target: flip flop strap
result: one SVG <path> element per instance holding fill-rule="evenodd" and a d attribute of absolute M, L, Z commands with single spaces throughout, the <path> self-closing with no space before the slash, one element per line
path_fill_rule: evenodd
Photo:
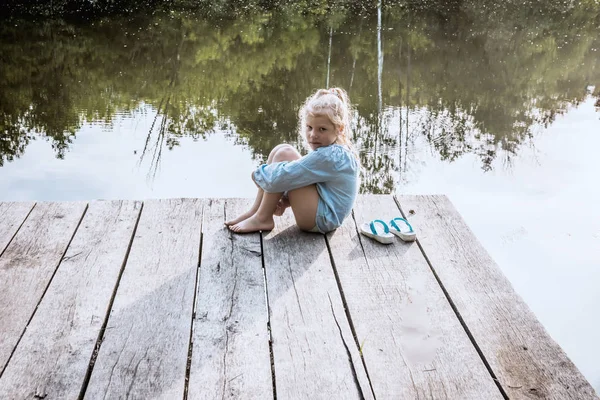
<path fill-rule="evenodd" d="M 384 229 L 384 233 L 389 233 L 389 228 L 387 224 L 384 221 L 380 220 L 374 220 L 370 222 L 370 228 L 373 235 L 378 235 L 377 231 L 375 227 L 375 223 L 378 223 L 382 225 Z"/>
<path fill-rule="evenodd" d="M 395 229 L 399 232 L 401 232 L 401 230 L 395 221 L 397 220 L 402 221 L 407 224 L 407 225 L 410 229 L 409 233 L 413 232 L 413 229 L 411 225 L 406 219 L 397 217 L 390 221 L 390 223 L 394 229 Z"/>

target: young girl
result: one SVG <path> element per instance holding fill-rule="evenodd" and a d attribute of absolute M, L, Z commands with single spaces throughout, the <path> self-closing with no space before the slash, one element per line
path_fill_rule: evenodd
<path fill-rule="evenodd" d="M 290 145 L 280 144 L 271 151 L 266 164 L 261 165 L 251 175 L 259 190 L 254 203 L 250 210 L 236 218 L 225 223 L 232 231 L 240 233 L 274 229 L 273 215 L 282 215 L 286 207 L 291 206 L 296 222 L 300 229 L 311 232 L 327 233 L 339 227 L 351 211 L 359 188 L 358 176 L 359 172 L 359 163 L 352 150 L 349 139 L 351 114 L 349 100 L 345 90 L 337 88 L 319 90 L 305 101 L 299 112 L 300 132 L 312 151 L 303 157 Z"/>

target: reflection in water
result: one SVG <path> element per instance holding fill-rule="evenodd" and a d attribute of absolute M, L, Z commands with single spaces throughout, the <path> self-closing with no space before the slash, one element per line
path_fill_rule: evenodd
<path fill-rule="evenodd" d="M 116 115 L 154 112 L 154 120 L 139 155 L 141 163 L 150 158 L 150 179 L 159 168 L 163 151 L 177 148 L 182 137 L 205 138 L 218 130 L 233 132 L 237 143 L 247 145 L 257 159 L 262 159 L 276 143 L 296 141 L 296 112 L 303 99 L 321 85 L 346 87 L 355 106 L 355 136 L 364 169 L 362 192 L 389 193 L 406 177 L 412 147 L 417 137 L 424 138 L 440 159 L 451 162 L 468 153 L 477 154 L 483 169 L 488 171 L 499 154 L 508 164 L 524 142 L 532 140 L 536 127 L 549 126 L 559 114 L 579 105 L 587 96 L 599 97 L 600 41 L 596 33 L 600 18 L 600 4 L 590 1 L 575 6 L 531 2 L 524 5 L 508 5 L 491 2 L 435 2 L 419 5 L 402 2 L 370 10 L 350 6 L 322 10 L 294 5 L 275 5 L 233 14 L 227 7 L 202 12 L 158 11 L 153 13 L 96 18 L 84 23 L 53 19 L 37 21 L 14 19 L 0 27 L 0 113 L 1 117 L 0 166 L 22 155 L 31 141 L 41 137 L 48 138 L 58 158 L 65 157 L 80 128 L 88 122 L 102 122 L 109 130 Z"/>

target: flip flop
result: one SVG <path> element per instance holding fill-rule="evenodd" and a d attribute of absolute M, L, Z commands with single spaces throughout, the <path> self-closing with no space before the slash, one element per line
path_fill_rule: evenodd
<path fill-rule="evenodd" d="M 391 220 L 390 224 L 392 228 L 390 231 L 404 241 L 409 242 L 415 241 L 416 237 L 416 233 L 410 223 L 406 219 L 397 217 Z"/>
<path fill-rule="evenodd" d="M 390 244 L 394 242 L 394 235 L 391 234 L 389 228 L 385 222 L 381 220 L 374 220 L 369 223 L 365 223 L 360 226 L 360 233 L 377 241 L 383 244 Z M 382 225 L 384 232 L 378 232 L 375 226 L 375 223 Z"/>

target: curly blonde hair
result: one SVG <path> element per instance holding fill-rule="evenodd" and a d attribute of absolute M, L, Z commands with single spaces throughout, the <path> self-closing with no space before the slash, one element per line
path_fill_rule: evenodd
<path fill-rule="evenodd" d="M 313 95 L 308 97 L 302 106 L 299 111 L 299 133 L 306 143 L 306 136 L 303 134 L 307 116 L 327 116 L 331 123 L 335 126 L 339 133 L 335 143 L 347 146 L 353 150 L 352 144 L 350 140 L 351 132 L 351 116 L 352 110 L 348 95 L 344 89 L 343 88 L 318 89 Z"/>

